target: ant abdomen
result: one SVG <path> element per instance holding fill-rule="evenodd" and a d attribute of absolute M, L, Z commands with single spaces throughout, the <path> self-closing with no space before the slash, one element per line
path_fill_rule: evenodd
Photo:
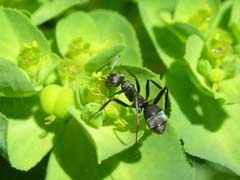
<path fill-rule="evenodd" d="M 158 134 L 162 134 L 164 131 L 166 127 L 166 123 L 168 118 L 167 117 L 164 111 L 155 104 L 148 104 L 148 105 L 144 107 L 144 118 L 149 128 L 154 132 Z"/>

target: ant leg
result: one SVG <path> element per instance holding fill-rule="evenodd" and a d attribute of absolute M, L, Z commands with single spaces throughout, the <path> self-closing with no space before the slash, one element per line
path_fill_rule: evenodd
<path fill-rule="evenodd" d="M 148 100 L 150 93 L 149 79 L 147 79 L 145 89 L 146 87 L 146 94 L 145 99 Z"/>
<path fill-rule="evenodd" d="M 137 92 L 140 93 L 140 89 L 141 91 L 140 86 L 140 85 L 139 81 L 136 76 L 136 75 L 131 72 L 125 67 L 123 67 L 129 74 L 131 76 L 135 79 L 136 86 L 137 88 Z"/>
<path fill-rule="evenodd" d="M 113 99 L 112 101 L 114 101 L 119 104 L 125 107 L 132 108 L 132 105 L 127 104 L 124 102 L 118 99 L 114 98 Z"/>
<path fill-rule="evenodd" d="M 170 106 L 169 99 L 168 90 L 166 87 L 165 100 L 164 107 L 164 111 L 169 117 L 171 108 Z"/>
<path fill-rule="evenodd" d="M 155 98 L 153 102 L 153 104 L 157 104 L 161 98 L 162 98 L 163 94 L 167 92 L 168 95 L 168 91 L 167 87 L 165 87 L 161 90 L 160 91 L 158 94 Z M 166 102 L 165 101 L 165 103 L 166 103 Z"/>
<path fill-rule="evenodd" d="M 148 100 L 150 93 L 150 86 L 149 82 L 152 82 L 155 86 L 161 90 L 162 88 L 158 83 L 153 80 L 149 79 L 147 79 L 146 86 L 146 98 L 144 99 Z"/>
<path fill-rule="evenodd" d="M 111 98 L 100 107 L 99 110 L 94 113 L 90 115 L 89 120 L 93 117 L 98 113 L 104 109 L 109 103 L 113 101 L 125 107 L 133 108 L 132 107 L 132 106 L 127 104 L 124 102 L 120 100 L 113 97 Z"/>
<path fill-rule="evenodd" d="M 155 81 L 151 79 L 148 80 L 154 84 L 154 85 L 160 89 L 162 89 L 162 86 L 161 86 Z"/>
<path fill-rule="evenodd" d="M 139 108 L 138 99 L 136 95 L 135 98 L 135 102 L 136 116 L 136 135 L 135 144 L 137 144 L 138 140 L 138 133 L 140 124 L 139 115 Z"/>

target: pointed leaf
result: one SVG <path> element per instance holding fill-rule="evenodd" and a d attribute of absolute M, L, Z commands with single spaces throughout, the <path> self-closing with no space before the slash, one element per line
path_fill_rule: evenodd
<path fill-rule="evenodd" d="M 172 180 L 187 179 L 189 180 L 194 179 L 194 175 L 193 170 L 194 170 L 186 160 L 186 158 L 182 150 L 180 143 L 176 134 L 170 124 L 169 125 L 166 132 L 161 136 L 153 134 L 146 138 L 144 142 L 140 146 L 135 146 L 105 161 L 101 164 L 101 168 L 102 176 L 106 179 L 114 179 L 118 180 L 125 179 L 123 180 L 140 179 L 138 180 L 151 179 Z"/>

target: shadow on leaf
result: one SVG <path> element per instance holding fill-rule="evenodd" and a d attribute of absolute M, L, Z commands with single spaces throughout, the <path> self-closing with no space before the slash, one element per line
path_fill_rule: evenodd
<path fill-rule="evenodd" d="M 108 159 L 103 161 L 100 165 L 100 170 L 101 174 L 100 175 L 102 179 L 108 176 L 116 169 L 120 162 L 135 163 L 139 162 L 141 159 L 142 155 L 140 151 L 141 143 L 144 140 L 142 139 L 146 139 L 150 134 L 151 133 L 145 133 L 143 138 L 140 140 L 142 141 L 116 155 Z"/>
<path fill-rule="evenodd" d="M 227 113 L 223 109 L 220 103 L 211 97 L 204 94 L 199 91 L 193 84 L 190 80 L 186 67 L 182 64 L 178 63 L 174 63 L 171 67 L 167 76 L 166 77 L 167 84 L 170 91 L 170 94 L 174 97 L 183 113 L 184 113 L 193 124 L 198 124 L 202 125 L 207 129 L 211 131 L 216 131 L 220 128 L 224 121 L 227 117 Z"/>
<path fill-rule="evenodd" d="M 38 96 L 32 96 L 34 97 L 20 98 L 0 98 L 0 104 L 1 104 L 0 108 L 0 112 L 5 115 L 9 118 L 21 120 L 21 119 L 23 120 L 27 119 L 32 115 L 33 109 L 37 104 L 38 102 Z"/>
<path fill-rule="evenodd" d="M 165 27 L 159 28 L 161 27 L 153 27 L 153 29 L 154 35 L 157 41 L 157 45 L 169 56 L 174 58 L 175 59 L 182 59 L 183 56 L 185 52 L 185 50 L 183 42 L 181 42 L 179 38 L 173 34 L 170 30 Z"/>
<path fill-rule="evenodd" d="M 65 172 L 73 179 L 82 179 L 95 180 L 99 178 L 98 171 L 98 166 L 96 153 L 95 148 L 91 141 L 89 141 L 89 138 L 86 133 L 76 120 L 72 119 L 65 124 L 65 126 L 62 131 L 58 134 L 56 136 L 54 140 L 54 152 L 59 163 Z"/>

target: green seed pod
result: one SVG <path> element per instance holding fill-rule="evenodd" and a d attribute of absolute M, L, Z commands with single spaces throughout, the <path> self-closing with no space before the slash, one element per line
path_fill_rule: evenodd
<path fill-rule="evenodd" d="M 220 82 L 225 77 L 225 73 L 222 69 L 218 68 L 215 68 L 213 69 L 209 72 L 208 77 L 211 82 L 216 83 Z"/>
<path fill-rule="evenodd" d="M 72 89 L 68 88 L 53 84 L 46 86 L 42 91 L 40 95 L 40 101 L 42 108 L 46 113 L 50 115 L 54 115 L 59 118 L 63 118 L 67 116 L 68 114 L 68 109 L 67 109 L 70 105 L 74 105 L 75 99 L 74 93 Z"/>

